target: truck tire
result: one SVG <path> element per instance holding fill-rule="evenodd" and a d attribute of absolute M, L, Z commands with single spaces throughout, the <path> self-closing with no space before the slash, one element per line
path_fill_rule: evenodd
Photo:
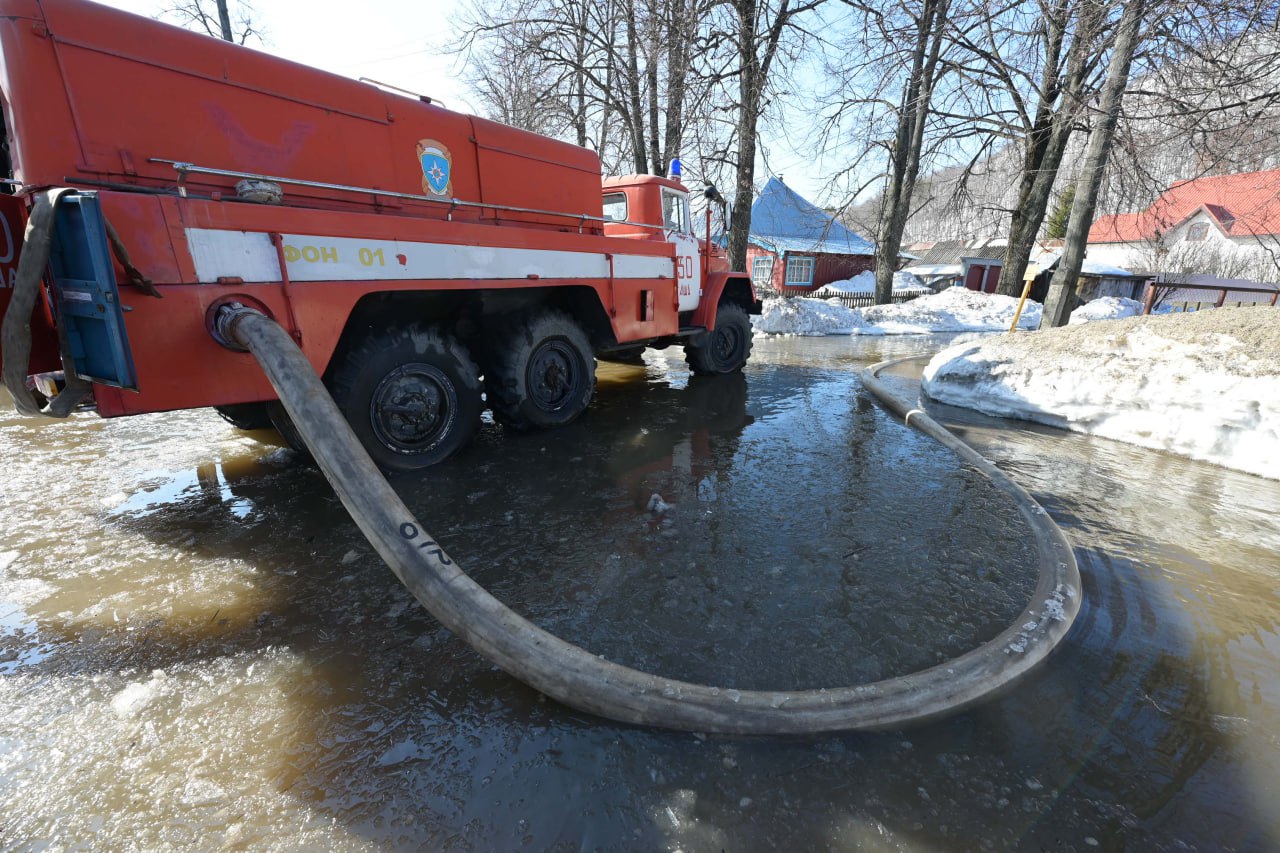
<path fill-rule="evenodd" d="M 335 402 L 376 464 L 386 471 L 411 471 L 437 464 L 469 443 L 478 429 L 482 405 L 480 373 L 466 348 L 441 330 L 416 325 L 373 333 L 350 351 L 333 374 L 329 387 Z"/>
<path fill-rule="evenodd" d="M 745 309 L 733 302 L 719 305 L 715 327 L 703 340 L 702 344 L 685 346 L 685 360 L 696 375 L 716 375 L 732 373 L 741 370 L 750 356 L 752 348 L 752 327 Z"/>
<path fill-rule="evenodd" d="M 274 427 L 284 441 L 287 447 L 300 455 L 302 460 L 308 464 L 314 464 L 314 460 L 300 432 L 293 422 L 283 404 L 277 399 L 264 404 L 270 425 Z"/>
<path fill-rule="evenodd" d="M 267 412 L 266 402 L 255 402 L 212 407 L 228 423 L 240 430 L 254 430 L 271 428 L 273 424 Z"/>
<path fill-rule="evenodd" d="M 516 324 L 495 342 L 486 377 L 486 389 L 489 404 L 499 422 L 518 431 L 527 431 L 565 426 L 575 420 L 584 412 L 593 396 L 595 381 L 595 361 L 586 335 L 577 323 L 563 313 L 548 311 Z"/>

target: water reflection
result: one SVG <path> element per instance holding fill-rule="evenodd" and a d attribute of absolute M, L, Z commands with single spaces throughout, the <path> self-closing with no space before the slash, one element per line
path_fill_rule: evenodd
<path fill-rule="evenodd" d="M 109 422 L 81 419 L 43 431 L 0 417 L 8 470 L 0 485 L 5 514 L 0 577 L 0 822 L 7 846 L 69 845 L 92 834 L 102 846 L 369 849 L 964 849 L 1275 848 L 1280 836 L 1271 806 L 1280 772 L 1277 672 L 1280 593 L 1277 484 L 1106 442 L 959 415 L 965 435 L 1038 495 L 1075 541 L 1087 589 L 1079 624 L 1048 666 L 998 700 L 971 713 L 904 733 L 795 740 L 700 737 L 616 726 L 556 706 L 491 667 L 427 617 L 379 564 L 317 473 L 232 431 L 207 412 Z M 602 371 L 600 397 L 584 422 L 559 433 L 514 438 L 489 424 L 469 453 L 427 478 L 399 478 L 394 485 L 471 574 L 537 621 L 601 653 L 679 675 L 785 687 L 877 676 L 970 643 L 1001 624 L 1008 602 L 1022 602 L 1020 538 L 1003 507 L 947 455 L 892 423 L 856 389 L 861 364 L 922 347 L 921 340 L 761 340 L 746 381 L 692 382 L 675 354 Z"/>

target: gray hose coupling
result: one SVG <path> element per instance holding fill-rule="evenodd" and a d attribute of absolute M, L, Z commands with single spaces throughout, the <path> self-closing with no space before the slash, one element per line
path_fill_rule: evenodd
<path fill-rule="evenodd" d="M 215 307 L 210 325 L 210 331 L 215 340 L 225 348 L 239 352 L 248 352 L 248 347 L 242 343 L 236 332 L 236 327 L 239 321 L 245 317 L 253 315 L 263 316 L 262 312 L 255 308 L 247 306 L 238 301 L 226 301 Z"/>

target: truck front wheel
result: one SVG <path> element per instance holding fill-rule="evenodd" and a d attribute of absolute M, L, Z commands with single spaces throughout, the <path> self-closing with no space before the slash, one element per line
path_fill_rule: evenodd
<path fill-rule="evenodd" d="M 330 387 L 333 398 L 374 461 L 385 470 L 414 471 L 436 464 L 468 444 L 477 432 L 482 405 L 479 371 L 465 347 L 442 331 L 413 326 L 372 334 L 350 352 L 333 375 Z"/>
<path fill-rule="evenodd" d="M 498 421 L 516 430 L 525 431 L 563 426 L 577 419 L 586 409 L 593 395 L 595 382 L 595 363 L 586 334 L 569 316 L 552 311 L 537 315 L 516 325 L 495 341 L 491 361 L 486 370 L 486 386 L 488 401 Z"/>
<path fill-rule="evenodd" d="M 752 347 L 752 326 L 745 309 L 733 302 L 719 305 L 714 329 L 696 346 L 688 344 L 685 348 L 685 358 L 693 372 L 698 375 L 713 375 L 733 373 L 741 369 L 749 358 Z"/>

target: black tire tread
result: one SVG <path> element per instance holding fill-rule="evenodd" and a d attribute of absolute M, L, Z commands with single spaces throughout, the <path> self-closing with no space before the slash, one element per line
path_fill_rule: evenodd
<path fill-rule="evenodd" d="M 469 444 L 478 430 L 480 421 L 480 371 L 468 350 L 451 335 L 435 327 L 412 324 L 369 333 L 348 352 L 327 383 L 333 398 L 376 463 L 385 470 L 412 471 L 436 464 Z M 440 448 L 434 449 L 428 454 L 405 455 L 381 446 L 367 422 L 367 402 L 362 394 L 372 389 L 368 378 L 362 375 L 366 365 L 402 347 L 420 357 L 436 355 L 454 360 L 458 365 L 464 387 L 459 391 L 474 390 L 474 405 L 459 397 L 459 431 Z"/>
<path fill-rule="evenodd" d="M 750 356 L 753 345 L 752 337 L 753 331 L 748 313 L 745 308 L 735 303 L 725 303 L 718 306 L 716 325 L 716 330 L 722 329 L 725 324 L 738 324 L 744 332 L 745 343 L 741 362 L 727 369 L 724 365 L 718 364 L 711 347 L 711 337 L 714 331 L 708 336 L 704 345 L 698 346 L 687 345 L 684 349 L 686 362 L 695 375 L 704 376 L 723 375 L 740 371 Z"/>
<path fill-rule="evenodd" d="M 273 424 L 266 409 L 267 403 L 263 402 L 254 402 L 212 407 L 228 423 L 238 429 L 245 431 L 271 428 Z"/>
<path fill-rule="evenodd" d="M 511 320 L 501 326 L 491 348 L 491 361 L 486 372 L 485 386 L 488 402 L 496 421 L 519 432 L 528 432 L 540 429 L 567 425 L 579 417 L 593 397 L 595 385 L 595 360 L 588 340 L 581 328 L 569 315 L 559 311 L 547 310 L 529 318 Z M 526 395 L 518 377 L 523 375 L 526 356 L 536 343 L 535 333 L 548 325 L 556 329 L 555 333 L 570 339 L 585 356 L 588 384 L 584 402 L 570 416 L 551 424 L 534 422 L 523 410 Z"/>

